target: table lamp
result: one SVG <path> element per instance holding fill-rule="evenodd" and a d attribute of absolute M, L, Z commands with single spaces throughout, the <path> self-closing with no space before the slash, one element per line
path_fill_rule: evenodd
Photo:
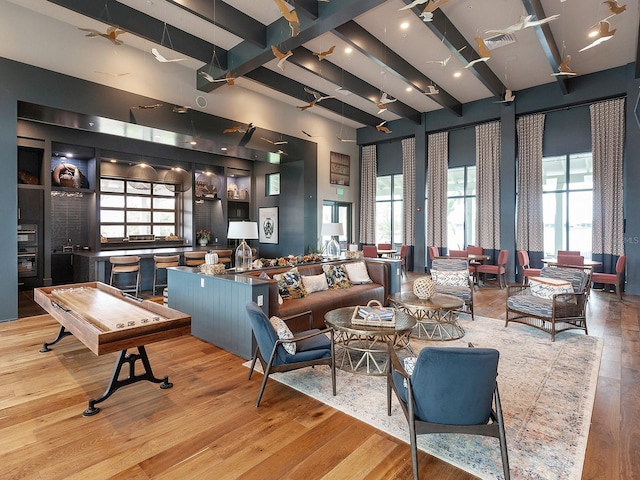
<path fill-rule="evenodd" d="M 235 257 L 235 265 L 236 271 L 250 270 L 252 265 L 252 253 L 251 249 L 245 240 L 248 239 L 255 239 L 259 238 L 257 224 L 256 222 L 229 222 L 228 237 L 230 239 L 237 239 L 242 240 L 236 250 Z"/>
<path fill-rule="evenodd" d="M 326 256 L 331 257 L 340 257 L 340 246 L 338 242 L 335 237 L 340 236 L 344 234 L 343 229 L 343 225 L 340 223 L 323 223 L 321 232 L 323 236 L 328 236 L 332 237 L 326 246 L 325 251 Z"/>

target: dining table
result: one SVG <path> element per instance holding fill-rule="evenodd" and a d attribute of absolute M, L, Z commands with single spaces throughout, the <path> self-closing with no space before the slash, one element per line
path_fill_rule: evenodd
<path fill-rule="evenodd" d="M 396 249 L 378 249 L 377 251 L 378 257 L 382 257 L 385 256 L 389 257 L 396 254 L 399 251 Z"/>
<path fill-rule="evenodd" d="M 581 267 L 594 269 L 596 267 L 602 266 L 602 262 L 598 261 L 591 260 L 585 259 L 583 265 L 566 265 L 559 263 L 557 257 L 548 257 L 541 260 L 542 264 L 550 265 L 559 266 L 557 265 L 564 266 Z"/>

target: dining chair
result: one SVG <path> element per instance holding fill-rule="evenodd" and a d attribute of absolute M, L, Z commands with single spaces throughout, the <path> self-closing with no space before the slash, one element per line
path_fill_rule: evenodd
<path fill-rule="evenodd" d="M 468 255 L 466 250 L 449 250 L 448 252 L 448 256 L 451 257 L 458 257 L 467 258 Z"/>
<path fill-rule="evenodd" d="M 407 277 L 407 268 L 406 261 L 407 263 L 408 246 L 406 245 L 402 245 L 400 249 L 399 257 L 401 261 L 401 273 L 404 274 L 405 278 Z"/>
<path fill-rule="evenodd" d="M 580 266 L 584 266 L 584 257 L 580 255 L 566 254 L 558 255 L 557 260 L 557 265 Z"/>
<path fill-rule="evenodd" d="M 362 247 L 363 255 L 364 257 L 371 258 L 376 258 L 378 257 L 378 253 L 377 248 L 376 246 L 369 245 L 365 245 Z"/>
<path fill-rule="evenodd" d="M 620 255 L 616 263 L 615 273 L 604 273 L 596 272 L 592 273 L 591 278 L 592 283 L 597 283 L 615 285 L 617 296 L 619 300 L 622 300 L 622 289 L 624 282 L 624 272 L 626 264 L 626 255 Z"/>
<path fill-rule="evenodd" d="M 529 277 L 536 277 L 540 276 L 541 269 L 535 268 L 530 268 L 530 261 L 528 253 L 526 250 L 518 250 L 517 255 L 520 268 L 520 273 L 522 277 L 522 285 L 526 285 Z"/>
<path fill-rule="evenodd" d="M 390 243 L 378 243 L 377 248 L 377 249 L 382 250 L 391 250 L 392 248 L 392 244 Z"/>
<path fill-rule="evenodd" d="M 580 255 L 580 251 L 564 250 L 558 250 L 557 255 L 558 257 L 562 255 Z"/>
<path fill-rule="evenodd" d="M 509 251 L 503 248 L 499 253 L 496 265 L 490 264 L 484 264 L 476 266 L 476 275 L 482 273 L 486 282 L 486 275 L 489 274 L 496 275 L 498 279 L 500 288 L 503 288 L 503 283 L 506 287 L 506 265 L 508 258 Z"/>
<path fill-rule="evenodd" d="M 429 246 L 428 248 L 429 260 L 433 261 L 433 259 L 439 257 L 440 255 L 438 247 L 434 246 Z"/>
<path fill-rule="evenodd" d="M 395 393 L 403 413 L 409 425 L 409 437 L 414 480 L 419 478 L 417 435 L 432 434 L 470 434 L 498 438 L 501 455 L 504 479 L 510 479 L 510 472 L 506 436 L 497 380 L 498 373 L 499 351 L 492 348 L 426 347 L 421 350 L 417 358 L 412 373 L 408 372 L 398 359 L 394 346 L 389 341 L 390 367 L 387 374 L 387 413 L 391 417 L 391 391 Z"/>
<path fill-rule="evenodd" d="M 474 283 L 477 283 L 477 279 L 476 268 L 478 265 L 482 264 L 482 261 L 475 260 L 469 259 L 469 270 L 474 279 Z M 468 246 L 466 250 L 467 255 L 483 255 L 484 251 L 483 247 L 475 246 Z"/>

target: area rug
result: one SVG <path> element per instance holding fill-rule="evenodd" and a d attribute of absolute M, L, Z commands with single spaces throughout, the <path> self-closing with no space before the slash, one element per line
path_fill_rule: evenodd
<path fill-rule="evenodd" d="M 512 478 L 534 480 L 580 479 L 582 470 L 602 351 L 603 340 L 578 331 L 559 334 L 553 343 L 548 334 L 523 325 L 512 324 L 505 328 L 504 321 L 476 316 L 475 322 L 463 315 L 461 322 L 466 332 L 463 339 L 445 342 L 435 342 L 412 339 L 411 344 L 415 353 L 425 346 L 468 346 L 469 342 L 478 347 L 490 347 L 500 350 L 498 381 L 503 410 Z M 386 416 L 386 378 L 359 375 L 337 370 L 337 396 L 331 396 L 330 376 L 325 368 L 307 368 L 291 372 L 272 374 L 272 378 L 402 440 L 408 442 L 408 425 L 394 395 L 392 402 L 392 416 Z M 503 478 L 498 439 L 468 435 L 436 434 L 418 436 L 418 448 L 483 479 Z"/>

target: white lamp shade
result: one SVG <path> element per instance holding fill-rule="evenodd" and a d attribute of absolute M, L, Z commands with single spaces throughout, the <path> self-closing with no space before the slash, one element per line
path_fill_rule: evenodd
<path fill-rule="evenodd" d="M 258 228 L 256 222 L 229 222 L 228 239 L 258 239 Z"/>
<path fill-rule="evenodd" d="M 324 236 L 340 236 L 344 234 L 343 225 L 340 223 L 323 223 L 321 233 Z"/>

